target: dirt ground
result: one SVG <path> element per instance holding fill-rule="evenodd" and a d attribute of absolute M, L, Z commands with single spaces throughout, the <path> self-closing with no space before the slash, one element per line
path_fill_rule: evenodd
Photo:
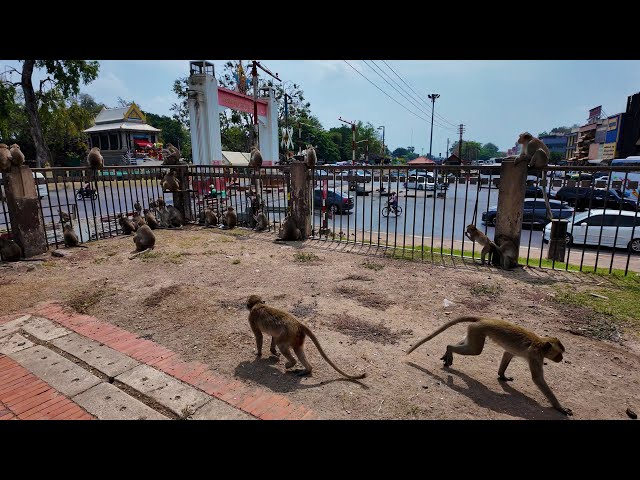
<path fill-rule="evenodd" d="M 466 325 L 453 326 L 406 357 L 405 349 L 455 316 L 475 314 L 512 320 L 542 335 L 558 336 L 567 349 L 563 363 L 547 362 L 545 379 L 563 405 L 573 410 L 575 419 L 627 419 L 626 409 L 640 411 L 640 345 L 637 334 L 610 323 L 607 317 L 588 309 L 559 303 L 554 298 L 560 289 L 590 290 L 608 280 L 602 277 L 524 268 L 511 273 L 458 261 L 456 267 L 387 258 L 374 250 L 313 241 L 303 244 L 274 242 L 275 235 L 238 229 L 231 232 L 193 227 L 172 231 L 158 231 L 155 251 L 129 260 L 134 245 L 130 236 L 94 242 L 62 259 L 45 254 L 46 262 L 24 262 L 0 265 L 0 315 L 20 311 L 44 300 L 55 300 L 146 337 L 182 354 L 187 359 L 205 362 L 218 372 L 272 390 L 313 409 L 322 419 L 563 419 L 532 382 L 525 360 L 514 358 L 507 372 L 515 381 L 504 384 L 496 378 L 503 351 L 489 339 L 481 356 L 455 356 L 453 366 L 445 370 L 440 359 L 448 343 L 457 343 L 464 335 Z M 246 297 L 256 292 L 269 304 L 292 312 L 315 332 L 329 357 L 346 372 L 368 373 L 361 382 L 346 381 L 323 360 L 310 340 L 306 342 L 307 356 L 315 368 L 311 377 L 285 373 L 283 358 L 270 357 L 267 336 L 262 359 L 255 360 L 255 342 L 247 320 Z M 592 338 L 591 333 L 604 331 L 606 340 Z"/>

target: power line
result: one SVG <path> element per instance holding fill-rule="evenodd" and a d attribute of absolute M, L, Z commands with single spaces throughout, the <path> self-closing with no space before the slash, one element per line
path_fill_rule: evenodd
<path fill-rule="evenodd" d="M 368 64 L 366 60 L 363 60 L 370 68 L 388 84 L 404 97 L 406 99 L 415 106 L 423 113 L 428 114 L 429 116 L 430 112 L 424 110 L 423 107 L 415 103 L 411 99 L 407 97 L 390 83 Z M 406 91 L 403 87 L 396 82 L 381 68 L 374 61 L 370 61 L 374 66 L 383 73 L 393 82 L 401 88 L 405 92 L 410 95 L 410 93 Z M 436 126 L 445 129 L 453 129 L 439 123 L 439 122 L 435 122 Z"/>
<path fill-rule="evenodd" d="M 391 99 L 403 108 L 411 113 L 415 116 L 422 120 L 427 121 L 427 119 L 421 116 L 410 110 L 404 105 L 399 102 L 382 89 L 363 74 L 355 68 L 347 61 L 343 60 L 348 65 L 366 80 Z"/>
<path fill-rule="evenodd" d="M 384 60 L 382 60 L 389 69 L 408 87 L 423 101 L 428 108 L 430 107 L 423 98 L 424 97 L 420 94 L 409 84 Z M 447 123 L 453 127 L 457 130 L 458 126 L 452 122 L 451 122 L 436 112 L 435 116 L 439 117 L 443 121 Z"/>

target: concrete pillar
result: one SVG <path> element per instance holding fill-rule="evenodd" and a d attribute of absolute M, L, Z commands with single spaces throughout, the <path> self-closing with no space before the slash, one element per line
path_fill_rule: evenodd
<path fill-rule="evenodd" d="M 302 234 L 302 240 L 306 240 L 311 234 L 311 195 L 312 189 L 311 182 L 307 174 L 307 168 L 304 162 L 298 161 L 294 161 L 291 165 L 290 176 L 291 174 L 291 214 Z"/>
<path fill-rule="evenodd" d="M 556 261 L 557 262 L 565 262 L 565 249 L 566 243 L 565 243 L 568 224 L 568 220 L 564 219 L 553 219 L 551 227 L 549 247 L 547 254 L 547 259 Z"/>
<path fill-rule="evenodd" d="M 10 171 L 3 174 L 5 181 L 5 190 L 12 231 L 12 239 L 21 247 L 26 258 L 47 252 L 46 238 L 42 220 L 40 213 L 38 195 L 34 177 L 30 168 L 24 164 L 18 167 L 12 167 Z"/>
<path fill-rule="evenodd" d="M 519 250 L 522 225 L 524 201 L 526 188 L 527 166 L 526 162 L 522 162 L 516 166 L 514 164 L 514 159 L 504 160 L 501 165 L 498 200 L 495 234 L 494 240 L 497 245 L 501 245 L 502 239 L 507 239 L 513 242 Z M 499 265 L 499 259 L 496 254 L 493 259 L 494 265 Z"/>

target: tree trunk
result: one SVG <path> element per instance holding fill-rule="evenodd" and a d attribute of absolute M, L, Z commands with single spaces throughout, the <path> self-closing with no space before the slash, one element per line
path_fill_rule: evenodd
<path fill-rule="evenodd" d="M 51 154 L 47 145 L 44 139 L 40 122 L 38 111 L 38 102 L 33 88 L 32 75 L 35 63 L 35 60 L 25 60 L 23 66 L 21 84 L 23 91 L 25 102 L 25 107 L 28 117 L 29 124 L 36 151 L 36 167 L 41 168 L 46 162 L 50 162 L 51 158 Z"/>

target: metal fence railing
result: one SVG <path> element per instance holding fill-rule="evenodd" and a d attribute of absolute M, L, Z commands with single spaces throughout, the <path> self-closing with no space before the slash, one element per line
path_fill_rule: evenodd
<path fill-rule="evenodd" d="M 374 246 L 391 255 L 422 261 L 446 258 L 478 258 L 477 246 L 464 236 L 465 226 L 473 222 L 493 239 L 501 166 L 444 166 L 428 165 L 417 169 L 406 166 L 317 166 L 312 173 L 312 237 L 315 241 Z M 547 260 L 548 220 L 542 196 L 541 175 L 528 176 L 520 248 L 520 263 L 531 266 L 584 271 L 640 271 L 640 214 L 638 190 L 640 167 L 549 167 L 547 187 L 554 217 L 569 220 L 565 263 Z M 122 234 L 117 221 L 118 214 L 133 215 L 136 202 L 146 209 L 153 199 L 164 198 L 167 204 L 173 204 L 173 193 L 162 191 L 162 180 L 169 167 L 158 166 L 119 166 L 105 168 L 96 174 L 84 167 L 35 169 L 40 206 L 48 244 L 56 248 L 64 243 L 58 209 L 68 213 L 81 241 L 85 242 Z M 186 184 L 181 187 L 188 200 L 188 221 L 197 222 L 203 209 L 209 207 L 221 214 L 231 205 L 237 211 L 239 226 L 253 227 L 255 210 L 260 207 L 268 217 L 271 230 L 276 230 L 290 208 L 290 179 L 288 166 L 263 167 L 255 174 L 252 168 L 190 165 L 185 168 Z M 0 200 L 0 234 L 10 234 L 10 221 L 6 203 Z M 388 205 L 391 193 L 397 193 L 397 209 Z M 92 190 L 83 194 L 80 190 L 88 181 Z M 260 199 L 256 205 L 255 187 Z"/>

